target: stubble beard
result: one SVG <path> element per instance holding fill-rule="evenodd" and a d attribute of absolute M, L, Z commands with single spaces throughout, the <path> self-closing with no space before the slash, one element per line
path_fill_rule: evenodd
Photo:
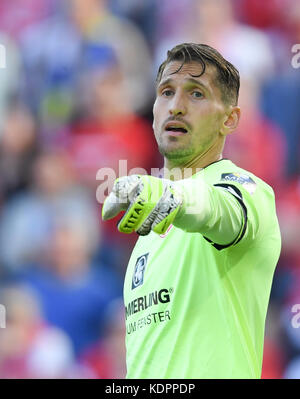
<path fill-rule="evenodd" d="M 176 159 L 180 160 L 181 159 L 186 158 L 194 154 L 194 152 L 192 149 L 180 148 L 181 149 L 168 150 L 162 146 L 158 146 L 159 151 L 161 154 L 163 156 L 168 159 L 172 159 L 172 160 Z"/>
<path fill-rule="evenodd" d="M 165 147 L 168 147 L 164 145 L 160 143 L 159 145 L 158 143 L 158 148 L 161 155 L 168 159 L 173 160 L 178 160 L 185 159 L 192 156 L 195 152 L 193 148 L 179 148 L 169 149 Z"/>
<path fill-rule="evenodd" d="M 159 136 L 155 135 L 158 146 L 158 149 L 161 155 L 165 158 L 173 161 L 177 160 L 176 164 L 180 164 L 184 161 L 191 158 L 195 154 L 195 150 L 191 144 L 191 142 L 185 143 L 185 147 L 179 144 L 177 148 L 172 147 L 172 142 L 176 144 L 177 138 L 175 137 L 169 137 L 168 139 L 164 138 L 160 134 Z"/>

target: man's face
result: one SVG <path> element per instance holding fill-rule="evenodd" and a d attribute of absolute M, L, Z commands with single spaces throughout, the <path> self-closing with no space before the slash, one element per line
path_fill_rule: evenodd
<path fill-rule="evenodd" d="M 179 72 L 173 73 L 181 66 L 181 61 L 173 61 L 166 66 L 157 88 L 157 94 L 153 109 L 154 120 L 153 127 L 155 135 L 161 154 L 169 159 L 186 162 L 192 160 L 196 155 L 203 154 L 220 138 L 220 130 L 226 117 L 226 107 L 222 101 L 221 96 L 221 92 L 216 83 L 216 72 L 215 68 L 211 66 L 207 66 L 204 74 L 199 77 L 192 77 L 200 74 L 202 70 L 201 64 L 194 62 L 184 64 Z"/>

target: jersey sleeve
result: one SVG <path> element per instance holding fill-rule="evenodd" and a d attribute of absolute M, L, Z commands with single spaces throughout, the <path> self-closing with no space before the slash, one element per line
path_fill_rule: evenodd
<path fill-rule="evenodd" d="M 225 192 L 219 195 L 220 216 L 223 220 L 224 225 L 232 225 L 231 231 L 222 230 L 220 229 L 216 230 L 213 228 L 207 232 L 208 236 L 203 235 L 205 239 L 213 245 L 216 249 L 221 250 L 230 247 L 239 243 L 246 234 L 248 222 L 248 210 L 246 204 L 245 206 L 244 198 L 240 190 L 234 185 L 219 183 L 214 185 L 217 189 L 221 189 Z M 238 202 L 234 204 L 234 200 Z"/>
<path fill-rule="evenodd" d="M 188 232 L 198 232 L 218 250 L 226 249 L 244 241 L 253 241 L 267 228 L 268 220 L 268 214 L 274 211 L 274 195 L 273 190 L 269 186 L 258 179 L 257 181 L 252 176 L 235 172 L 231 173 L 224 173 L 217 177 L 211 182 L 207 182 L 202 178 L 192 179 L 183 183 L 185 196 L 184 206 L 178 216 L 174 221 L 174 225 Z M 192 198 L 192 206 L 189 205 Z"/>

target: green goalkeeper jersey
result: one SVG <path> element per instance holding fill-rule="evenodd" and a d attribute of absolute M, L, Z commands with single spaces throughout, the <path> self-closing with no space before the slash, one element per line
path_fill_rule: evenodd
<path fill-rule="evenodd" d="M 127 268 L 124 285 L 124 297 L 126 322 L 127 378 L 260 378 L 261 374 L 265 322 L 273 275 L 280 252 L 281 241 L 272 188 L 252 174 L 238 167 L 228 160 L 221 160 L 210 165 L 191 177 L 195 185 L 202 179 L 212 188 L 211 195 L 217 195 L 222 190 L 227 192 L 219 201 L 217 218 L 223 218 L 222 209 L 226 207 L 228 192 L 241 211 L 239 235 L 234 241 L 226 244 L 220 244 L 197 232 L 188 232 L 189 226 L 184 229 L 171 225 L 165 235 L 160 236 L 153 232 L 146 236 L 139 238 L 133 251 Z"/>

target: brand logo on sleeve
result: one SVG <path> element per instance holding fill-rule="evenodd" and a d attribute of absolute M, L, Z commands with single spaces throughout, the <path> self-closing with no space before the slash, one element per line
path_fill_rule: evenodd
<path fill-rule="evenodd" d="M 147 262 L 149 253 L 147 253 L 137 258 L 137 259 L 134 270 L 132 281 L 132 289 L 133 289 L 143 284 L 144 280 L 144 275 Z"/>
<path fill-rule="evenodd" d="M 243 185 L 246 190 L 251 194 L 255 193 L 256 188 L 256 184 L 254 180 L 249 176 L 245 174 L 238 173 L 234 172 L 236 173 L 225 173 L 221 175 L 221 180 L 224 181 L 233 181 Z"/>

